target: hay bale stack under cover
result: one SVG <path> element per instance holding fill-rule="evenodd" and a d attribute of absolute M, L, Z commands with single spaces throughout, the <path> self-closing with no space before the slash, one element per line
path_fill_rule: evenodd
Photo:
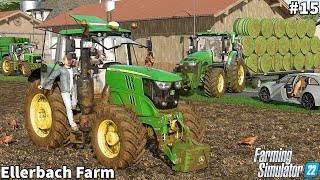
<path fill-rule="evenodd" d="M 249 36 L 242 36 L 240 39 L 241 44 L 242 42 L 243 48 L 243 55 L 248 56 L 249 56 L 253 53 L 255 45 L 253 38 Z"/>
<path fill-rule="evenodd" d="M 283 57 L 280 53 L 276 53 L 272 58 L 273 58 L 272 69 L 272 70 L 276 72 L 282 70 L 283 64 L 282 66 Z"/>
<path fill-rule="evenodd" d="M 274 19 L 273 21 L 274 31 L 274 35 L 279 38 L 283 37 L 285 33 L 285 21 L 281 19 Z"/>
<path fill-rule="evenodd" d="M 250 20 L 249 18 L 245 27 L 245 30 L 247 34 L 248 35 L 254 38 L 256 38 L 260 33 L 260 24 L 259 19 L 255 18 L 250 18 Z"/>
<path fill-rule="evenodd" d="M 273 36 L 272 36 L 268 38 L 267 41 L 266 49 L 267 53 L 271 54 L 269 55 L 273 55 L 278 51 L 278 47 L 277 47 L 278 45 L 277 38 Z"/>
<path fill-rule="evenodd" d="M 305 26 L 306 30 L 306 35 L 311 38 L 312 37 L 315 35 L 316 28 L 315 23 L 312 19 L 305 20 L 306 22 L 306 28 Z"/>
<path fill-rule="evenodd" d="M 296 32 L 297 30 L 297 35 L 301 38 L 303 38 L 306 34 L 307 30 L 306 29 L 306 24 L 307 24 L 305 20 L 298 20 L 297 23 L 297 27 Z"/>
<path fill-rule="evenodd" d="M 248 67 L 249 67 L 249 71 L 252 72 L 257 72 L 259 71 L 258 67 L 258 63 L 257 63 L 259 60 L 257 55 L 256 54 L 252 54 L 248 57 L 246 57 L 245 62 Z"/>
<path fill-rule="evenodd" d="M 292 57 L 291 53 L 287 53 L 287 54 L 283 56 L 282 66 L 282 70 L 284 71 L 288 71 L 293 69 L 291 67 L 292 65 L 293 55 Z"/>
<path fill-rule="evenodd" d="M 301 53 L 301 42 L 300 38 L 299 38 L 296 36 L 294 37 L 290 40 L 290 50 L 293 55 L 295 55 L 299 53 L 300 51 Z"/>
<path fill-rule="evenodd" d="M 308 69 L 312 69 L 313 67 L 313 62 L 314 54 L 310 52 L 309 52 L 305 55 L 304 59 L 305 57 L 304 63 L 305 61 L 305 67 L 303 68 Z"/>
<path fill-rule="evenodd" d="M 273 63 L 272 59 L 273 60 L 271 56 L 269 54 L 265 54 L 261 56 L 260 63 L 260 71 L 263 72 L 268 72 L 272 71 L 272 61 Z"/>
<path fill-rule="evenodd" d="M 315 53 L 319 52 L 320 48 L 320 41 L 318 37 L 316 36 L 315 36 L 311 38 L 311 42 L 310 47 L 311 45 L 310 49 L 311 47 L 311 52 Z"/>

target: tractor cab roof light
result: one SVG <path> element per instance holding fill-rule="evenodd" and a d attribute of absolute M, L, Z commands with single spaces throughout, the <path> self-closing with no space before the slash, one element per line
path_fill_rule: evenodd
<path fill-rule="evenodd" d="M 108 23 L 107 27 L 110 28 L 114 30 L 119 29 L 119 23 L 115 22 L 116 21 L 112 21 Z"/>

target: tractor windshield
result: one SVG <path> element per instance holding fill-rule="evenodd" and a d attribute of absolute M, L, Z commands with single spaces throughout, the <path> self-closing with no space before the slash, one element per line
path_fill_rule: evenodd
<path fill-rule="evenodd" d="M 208 36 L 204 37 L 199 37 L 198 42 L 198 51 L 208 50 L 212 50 L 214 58 L 214 60 L 217 59 L 215 60 L 221 61 L 222 57 L 221 56 L 223 52 L 222 51 L 222 36 Z"/>
<path fill-rule="evenodd" d="M 136 45 L 140 47 L 146 47 L 136 42 L 131 39 L 119 36 L 109 36 L 107 37 L 95 37 L 94 40 L 95 41 L 99 44 L 104 48 L 107 50 L 116 49 L 122 46 L 122 45 L 129 44 Z"/>

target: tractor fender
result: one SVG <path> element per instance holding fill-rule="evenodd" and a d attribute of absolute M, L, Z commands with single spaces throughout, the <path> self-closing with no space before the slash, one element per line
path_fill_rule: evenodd
<path fill-rule="evenodd" d="M 28 78 L 28 82 L 34 82 L 36 80 L 41 79 L 41 68 L 38 68 L 33 71 L 32 72 L 30 76 Z"/>

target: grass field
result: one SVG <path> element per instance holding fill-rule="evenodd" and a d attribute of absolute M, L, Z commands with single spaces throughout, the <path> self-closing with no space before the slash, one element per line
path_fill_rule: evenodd
<path fill-rule="evenodd" d="M 188 96 L 183 96 L 182 99 L 187 99 L 199 101 L 206 101 L 219 102 L 233 104 L 252 107 L 268 109 L 279 110 L 291 112 L 299 112 L 306 113 L 319 114 L 320 116 L 320 108 L 317 110 L 307 110 L 302 107 L 303 106 L 299 104 L 287 103 L 283 102 L 273 101 L 269 103 L 265 103 L 259 100 L 258 96 L 253 98 L 251 97 L 239 96 L 232 96 L 224 95 L 223 97 L 217 98 L 209 98 L 205 96 L 203 92 L 199 91 L 195 91 L 192 95 Z"/>
<path fill-rule="evenodd" d="M 25 82 L 29 82 L 27 80 L 28 78 L 27 77 L 19 76 L 2 76 L 1 74 L 0 79 L 0 81 L 10 81 Z"/>

